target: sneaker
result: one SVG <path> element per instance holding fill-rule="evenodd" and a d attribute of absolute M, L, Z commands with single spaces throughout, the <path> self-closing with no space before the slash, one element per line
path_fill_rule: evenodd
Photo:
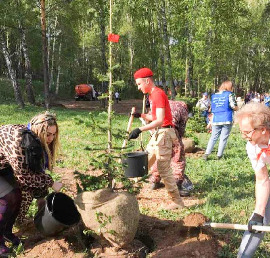
<path fill-rule="evenodd" d="M 182 197 L 186 197 L 190 196 L 190 191 L 193 189 L 193 185 L 189 179 L 185 177 L 183 181 L 181 180 L 177 180 L 176 182 L 179 192 L 180 196 Z M 189 181 L 189 182 L 187 181 L 188 179 Z"/>
<path fill-rule="evenodd" d="M 181 186 L 183 190 L 192 191 L 194 188 L 193 184 L 186 174 L 184 175 L 184 179 L 181 185 Z"/>
<path fill-rule="evenodd" d="M 182 189 L 180 189 L 179 192 L 181 197 L 189 197 L 190 195 L 190 191 Z"/>
<path fill-rule="evenodd" d="M 157 190 L 157 189 L 165 187 L 164 183 L 158 182 L 154 182 L 156 183 L 152 183 L 151 186 L 151 190 Z"/>
<path fill-rule="evenodd" d="M 206 161 L 208 160 L 208 154 L 204 154 L 202 158 Z"/>
<path fill-rule="evenodd" d="M 223 156 L 217 156 L 217 157 L 219 161 L 222 157 Z"/>
<path fill-rule="evenodd" d="M 21 242 L 21 239 L 12 233 L 8 234 L 4 234 L 4 240 L 8 242 L 12 243 L 13 246 L 19 246 Z"/>

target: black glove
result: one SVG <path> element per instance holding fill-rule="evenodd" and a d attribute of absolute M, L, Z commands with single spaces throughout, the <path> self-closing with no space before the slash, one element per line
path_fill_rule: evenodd
<path fill-rule="evenodd" d="M 141 113 L 136 112 L 132 114 L 130 115 L 132 115 L 136 118 L 140 118 L 141 117 Z"/>
<path fill-rule="evenodd" d="M 260 215 L 256 213 L 255 212 L 249 221 L 248 224 L 248 231 L 251 233 L 262 233 L 259 231 L 253 230 L 252 227 L 254 225 L 262 226 L 263 224 L 263 216 Z"/>
<path fill-rule="evenodd" d="M 132 131 L 131 132 L 129 135 L 128 140 L 133 139 L 139 138 L 138 137 L 142 131 L 138 128 L 137 128 Z"/>

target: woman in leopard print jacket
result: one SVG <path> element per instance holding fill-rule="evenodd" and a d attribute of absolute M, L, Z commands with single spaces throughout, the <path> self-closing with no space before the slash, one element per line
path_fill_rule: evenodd
<path fill-rule="evenodd" d="M 49 186 L 55 191 L 59 191 L 62 185 L 60 182 L 54 182 L 50 175 L 44 173 L 44 154 L 43 149 L 46 149 L 45 159 L 45 163 L 47 163 L 47 167 L 51 167 L 54 160 L 51 154 L 55 154 L 57 143 L 54 139 L 57 131 L 59 129 L 55 125 L 50 127 L 52 116 L 42 114 L 39 120 L 35 118 L 30 121 L 34 126 L 41 124 L 43 129 L 39 131 L 41 139 L 46 141 L 45 147 L 37 136 L 23 125 L 6 125 L 0 127 L 0 255 L 11 251 L 5 246 L 5 241 L 12 242 L 13 245 L 18 245 L 21 240 L 12 233 L 12 229 L 20 210 L 20 217 L 19 222 L 23 220 L 34 197 L 35 198 L 47 196 Z M 35 146 L 35 152 L 30 153 L 24 144 L 27 140 L 31 139 Z M 31 157 L 34 162 L 35 166 L 32 166 Z M 46 152 L 48 147 L 51 152 Z M 54 123 L 56 123 L 55 116 Z M 48 144 L 53 142 L 55 144 Z"/>
<path fill-rule="evenodd" d="M 51 113 L 47 111 L 44 113 L 39 114 L 31 119 L 30 123 L 27 126 L 27 128 L 36 134 L 41 142 L 43 150 L 44 150 L 45 158 L 44 170 L 46 169 L 51 170 L 55 164 L 55 160 L 58 152 L 59 146 L 59 130 L 55 114 Z M 37 198 L 37 202 L 39 209 L 43 206 L 45 202 L 43 198 L 48 192 L 46 187 L 46 193 L 34 193 L 30 191 L 22 191 L 22 203 L 20 212 L 17 219 L 17 223 L 21 224 L 25 218 L 30 205 L 32 202 L 33 198 Z M 62 184 L 58 186 L 61 188 Z M 55 182 L 57 184 L 61 183 Z"/>

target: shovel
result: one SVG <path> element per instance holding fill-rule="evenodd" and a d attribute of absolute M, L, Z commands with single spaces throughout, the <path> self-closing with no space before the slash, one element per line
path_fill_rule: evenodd
<path fill-rule="evenodd" d="M 132 123 L 134 118 L 134 115 L 131 114 L 135 113 L 135 107 L 132 107 L 130 116 L 127 127 L 127 131 L 126 129 L 127 133 L 126 138 L 124 140 L 122 146 L 122 152 L 123 150 L 126 146 L 128 139 L 129 134 L 131 130 Z"/>
<path fill-rule="evenodd" d="M 143 142 L 143 133 L 141 133 L 140 138 L 140 146 L 142 151 L 144 151 Z M 146 97 L 144 94 L 143 101 L 142 114 L 146 113 L 145 112 L 145 105 Z M 145 121 L 143 119 L 139 119 L 142 121 L 142 120 Z M 145 125 L 143 122 L 141 123 L 144 125 Z"/>
<path fill-rule="evenodd" d="M 237 224 L 223 223 L 208 222 L 206 217 L 203 214 L 199 213 L 190 213 L 185 219 L 184 217 L 183 225 L 186 230 L 192 229 L 209 228 L 230 229 L 240 230 L 244 230 L 244 231 L 248 230 L 248 225 Z M 266 232 L 270 232 L 270 226 L 263 226 L 253 225 L 252 228 L 253 230 Z"/>
<path fill-rule="evenodd" d="M 214 228 L 227 229 L 244 230 L 244 231 L 248 230 L 248 225 L 238 224 L 221 223 L 207 222 L 202 225 L 204 226 Z M 263 226 L 253 225 L 252 228 L 253 230 L 258 231 L 266 232 L 270 232 L 270 226 Z"/>

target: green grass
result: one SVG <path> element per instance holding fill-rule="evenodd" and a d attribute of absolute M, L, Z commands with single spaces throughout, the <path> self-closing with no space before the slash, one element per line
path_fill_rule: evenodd
<path fill-rule="evenodd" d="M 224 158 L 218 161 L 216 157 L 216 147 L 209 159 L 206 163 L 201 157 L 194 156 L 187 158 L 187 166 L 186 173 L 190 178 L 195 186 L 194 195 L 199 198 L 206 200 L 203 204 L 197 205 L 188 209 L 184 209 L 181 213 L 160 211 L 155 214 L 157 217 L 175 220 L 183 217 L 192 212 L 201 212 L 213 222 L 221 222 L 246 224 L 248 219 L 254 208 L 254 187 L 255 183 L 253 170 L 245 152 L 245 143 L 241 138 L 237 127 L 234 127 L 227 145 Z M 88 170 L 93 156 L 93 150 L 98 148 L 105 149 L 107 146 L 107 131 L 97 136 L 94 121 L 105 127 L 107 118 L 105 113 L 93 112 L 90 116 L 88 111 L 74 111 L 62 108 L 54 108 L 52 111 L 56 113 L 60 129 L 60 138 L 62 149 L 61 155 L 58 161 L 57 166 L 76 170 L 82 172 Z M 23 110 L 14 105 L 1 104 L 0 124 L 25 124 L 29 121 L 31 117 L 44 110 L 38 107 L 28 106 Z M 220 253 L 220 257 L 236 257 L 237 252 L 241 239 L 242 232 L 230 230 L 215 230 L 220 236 L 229 235 L 230 241 L 225 245 Z M 114 137 L 113 142 L 114 147 L 120 148 L 122 144 L 128 120 L 128 116 L 115 115 L 113 119 L 113 133 L 118 134 L 118 138 Z M 266 234 L 265 238 L 257 252 L 255 257 L 269 257 L 270 249 L 270 236 Z M 199 146 L 205 148 L 207 144 L 210 134 L 202 133 L 197 135 L 199 140 Z M 128 150 L 135 150 L 140 148 L 139 141 L 131 141 L 128 145 Z M 139 121 L 137 118 L 133 124 L 133 128 L 139 126 Z M 142 209 L 142 213 L 147 214 L 152 211 Z M 148 136 L 145 132 L 145 141 Z"/>

